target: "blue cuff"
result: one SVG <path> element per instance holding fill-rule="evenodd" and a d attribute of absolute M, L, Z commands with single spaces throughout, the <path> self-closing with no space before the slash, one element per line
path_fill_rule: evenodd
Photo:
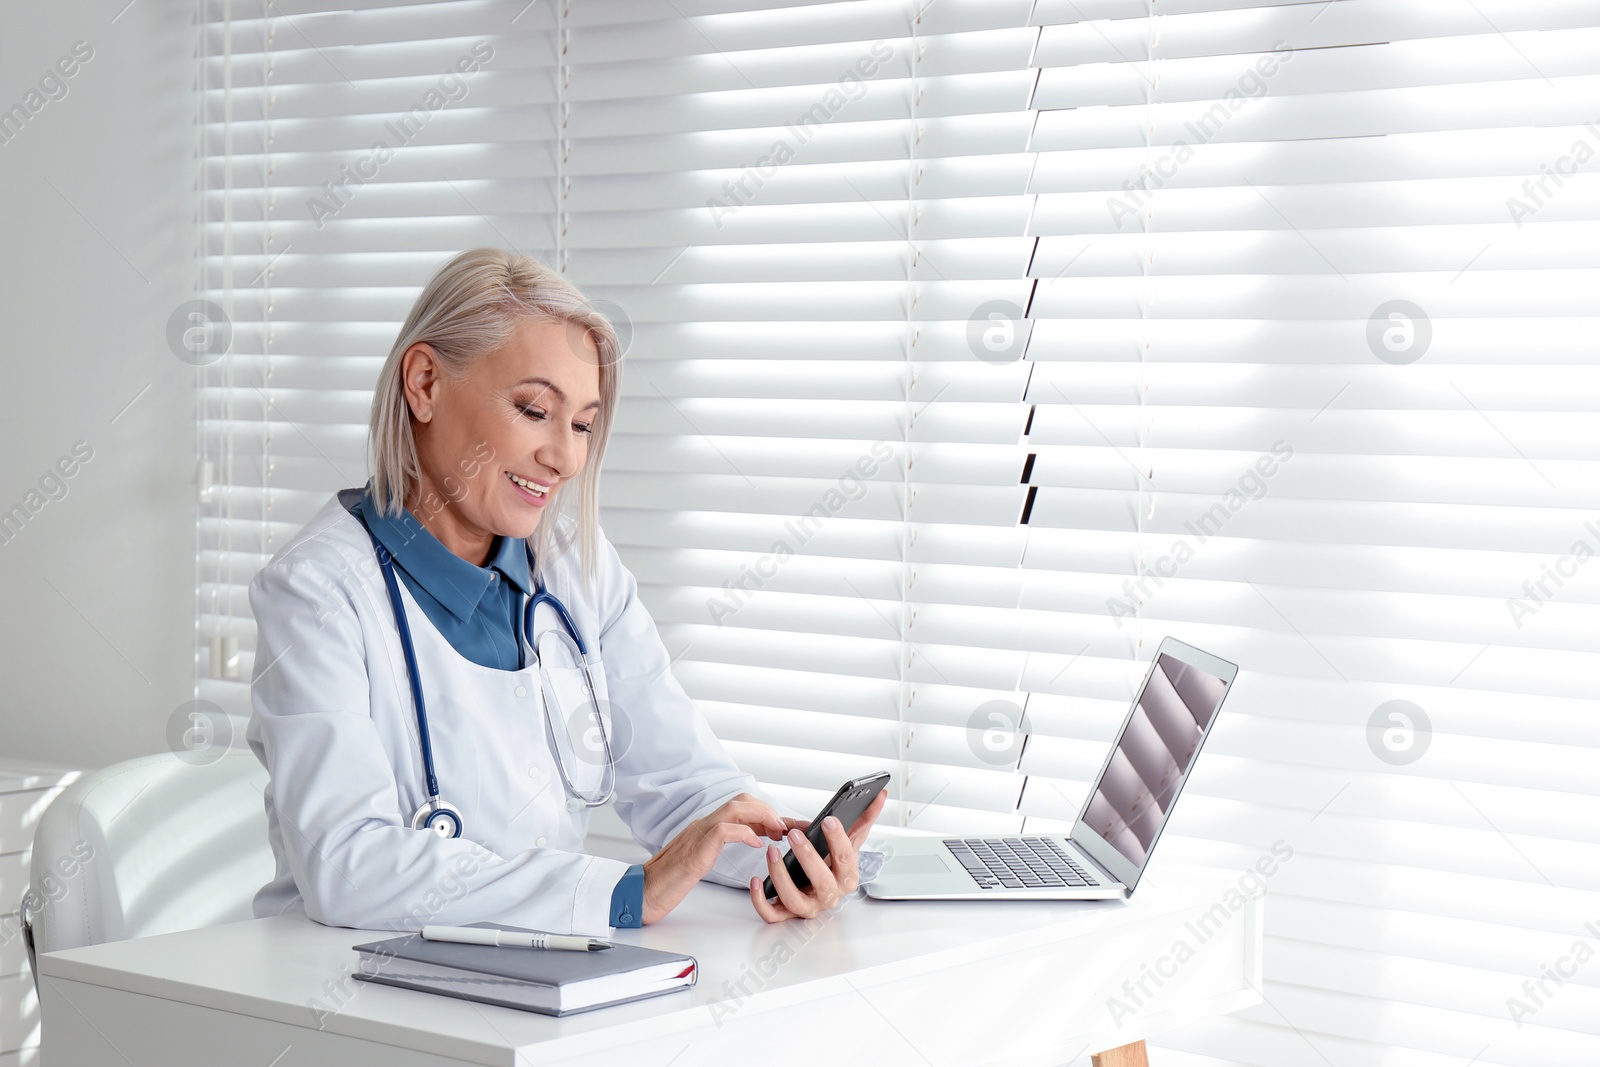
<path fill-rule="evenodd" d="M 644 877 L 643 865 L 635 864 L 628 869 L 614 889 L 611 902 L 610 925 L 615 928 L 642 928 L 642 912 Z"/>

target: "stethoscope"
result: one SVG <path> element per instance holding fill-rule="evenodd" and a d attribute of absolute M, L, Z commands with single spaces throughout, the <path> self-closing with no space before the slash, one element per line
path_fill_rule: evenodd
<path fill-rule="evenodd" d="M 397 624 L 415 710 L 428 798 L 413 815 L 412 829 L 429 829 L 446 838 L 461 837 L 464 823 L 458 811 L 442 799 L 436 775 L 421 683 L 410 628 L 389 553 L 368 527 L 368 533 L 373 542 Z M 552 708 L 547 704 L 544 717 L 548 741 L 554 754 L 563 784 L 570 795 L 566 805 L 569 812 L 607 804 L 615 794 L 615 764 L 606 727 L 600 713 L 590 656 L 576 625 L 564 604 L 546 589 L 537 577 L 535 592 L 525 604 L 523 634 L 531 645 L 536 606 L 544 602 L 554 608 L 563 627 L 563 638 L 570 639 L 581 665 L 590 713 L 598 726 L 607 764 L 601 794 L 592 797 L 580 792 L 572 780 L 554 733 Z M 531 548 L 526 546 L 530 576 L 535 573 Z"/>

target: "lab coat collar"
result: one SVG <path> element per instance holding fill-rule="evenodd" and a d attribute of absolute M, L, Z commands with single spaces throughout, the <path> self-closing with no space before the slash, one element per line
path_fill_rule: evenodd
<path fill-rule="evenodd" d="M 486 567 L 479 567 L 451 552 L 405 508 L 398 516 L 382 515 L 372 495 L 370 481 L 358 502 L 350 509 L 364 519 L 372 532 L 401 568 L 459 620 L 466 621 L 475 611 L 492 581 L 492 571 L 497 571 L 526 595 L 532 592 L 525 543 L 521 538 L 496 536 Z"/>

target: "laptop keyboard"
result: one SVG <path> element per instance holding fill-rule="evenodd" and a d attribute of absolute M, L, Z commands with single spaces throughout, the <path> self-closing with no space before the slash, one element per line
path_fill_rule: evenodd
<path fill-rule="evenodd" d="M 1026 888 L 1084 887 L 1101 884 L 1052 839 L 1040 837 L 947 839 L 943 842 L 981 888 Z"/>

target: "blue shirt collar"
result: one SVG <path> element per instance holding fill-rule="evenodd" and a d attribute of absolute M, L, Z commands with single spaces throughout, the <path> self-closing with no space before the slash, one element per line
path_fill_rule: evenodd
<path fill-rule="evenodd" d="M 465 621 L 474 613 L 493 579 L 496 570 L 526 595 L 532 593 L 524 539 L 501 536 L 495 537 L 486 566 L 479 567 L 451 552 L 405 508 L 396 516 L 382 515 L 371 494 L 371 482 L 351 510 L 366 521 L 368 527 L 397 563 L 403 569 L 459 620 Z"/>

